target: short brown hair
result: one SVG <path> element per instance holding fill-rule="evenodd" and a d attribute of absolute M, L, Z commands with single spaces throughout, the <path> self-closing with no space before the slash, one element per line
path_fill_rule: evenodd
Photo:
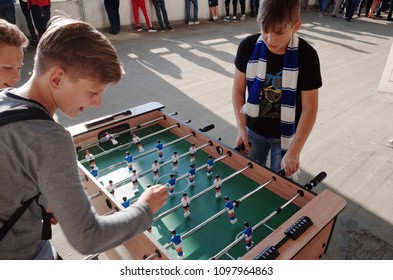
<path fill-rule="evenodd" d="M 77 20 L 65 18 L 62 16 L 56 16 L 51 19 L 47 29 L 41 38 L 37 47 L 34 70 L 37 75 L 41 75 L 51 67 L 56 66 L 60 66 L 72 79 L 85 78 L 92 78 L 102 83 L 116 83 L 122 78 L 123 72 L 123 66 L 114 47 L 105 36 L 88 23 Z"/>
<path fill-rule="evenodd" d="M 279 31 L 288 24 L 294 24 L 300 19 L 301 7 L 301 0 L 261 0 L 258 12 L 257 22 L 264 32 Z"/>
<path fill-rule="evenodd" d="M 6 20 L 0 19 L 0 44 L 5 44 L 18 47 L 27 47 L 28 45 L 28 40 L 27 38 L 19 28 L 14 24 L 10 23 Z"/>

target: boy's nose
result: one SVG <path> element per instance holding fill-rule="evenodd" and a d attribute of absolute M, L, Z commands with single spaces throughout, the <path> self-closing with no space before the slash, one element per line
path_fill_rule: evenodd
<path fill-rule="evenodd" d="M 13 71 L 12 74 L 12 81 L 14 84 L 19 81 L 21 80 L 20 70 L 18 69 L 17 69 Z"/>
<path fill-rule="evenodd" d="M 100 96 L 98 96 L 94 98 L 93 101 L 93 106 L 97 107 L 97 108 L 101 107 L 102 103 L 102 97 Z"/>

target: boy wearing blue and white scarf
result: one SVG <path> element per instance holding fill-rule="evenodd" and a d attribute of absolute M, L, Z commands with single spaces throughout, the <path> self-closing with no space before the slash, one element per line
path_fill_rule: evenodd
<path fill-rule="evenodd" d="M 244 144 L 249 157 L 262 165 L 266 165 L 268 153 L 271 152 L 271 169 L 277 172 L 283 168 L 287 176 L 294 174 L 300 167 L 299 155 L 312 129 L 316 119 L 318 104 L 318 90 L 322 85 L 318 55 L 310 45 L 296 34 L 301 25 L 300 14 L 300 0 L 261 0 L 257 20 L 262 33 L 252 35 L 244 39 L 239 46 L 235 60 L 235 74 L 232 95 L 238 130 L 236 145 Z M 246 99 L 246 90 L 248 94 Z"/>

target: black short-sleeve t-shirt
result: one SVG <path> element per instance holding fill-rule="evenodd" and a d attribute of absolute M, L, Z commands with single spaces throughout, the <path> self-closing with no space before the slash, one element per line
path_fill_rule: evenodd
<path fill-rule="evenodd" d="M 260 105 L 260 112 L 259 116 L 255 118 L 247 117 L 247 127 L 257 133 L 266 137 L 276 138 L 280 138 L 280 102 L 281 92 L 282 72 L 285 54 L 281 55 L 274 54 L 269 51 L 267 57 L 267 66 L 266 79 L 264 87 L 264 93 Z M 299 46 L 298 50 L 299 60 L 299 70 L 297 88 L 296 113 L 296 125 L 297 125 L 302 111 L 301 96 L 301 91 L 319 89 L 322 85 L 322 80 L 320 70 L 320 65 L 318 55 L 315 49 L 303 39 L 299 37 Z M 241 72 L 246 73 L 247 64 L 260 34 L 255 34 L 245 38 L 239 45 L 235 59 L 235 66 Z"/>

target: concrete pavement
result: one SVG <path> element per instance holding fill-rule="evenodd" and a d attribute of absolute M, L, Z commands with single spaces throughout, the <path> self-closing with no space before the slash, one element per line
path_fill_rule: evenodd
<path fill-rule="evenodd" d="M 341 18 L 321 17 L 314 11 L 302 13 L 303 24 L 298 34 L 309 41 L 319 53 L 323 82 L 320 94 L 318 119 L 313 131 L 302 153 L 300 183 L 304 184 L 321 171 L 326 171 L 329 177 L 314 191 L 318 192 L 326 188 L 332 189 L 347 199 L 348 205 L 340 215 L 325 259 L 393 259 L 393 147 L 388 141 L 393 138 L 393 94 L 376 92 L 378 87 L 392 43 L 393 33 L 393 22 L 355 17 L 351 23 Z M 244 36 L 258 32 L 258 27 L 253 17 L 236 23 L 202 21 L 197 27 L 174 23 L 175 32 L 137 33 L 127 26 L 116 36 L 106 34 L 116 47 L 124 64 L 126 75 L 120 83 L 110 88 L 105 94 L 102 108 L 89 110 L 75 120 L 70 120 L 59 114 L 59 121 L 66 126 L 78 123 L 152 101 L 158 101 L 166 106 L 165 112 L 177 112 L 180 120 L 192 119 L 191 125 L 197 128 L 213 123 L 217 127 L 207 133 L 213 137 L 221 137 L 223 142 L 233 146 L 236 135 L 236 124 L 231 103 L 231 90 L 234 70 L 233 61 L 239 43 Z M 26 55 L 23 80 L 27 79 L 32 66 L 33 49 L 29 49 Z"/>

